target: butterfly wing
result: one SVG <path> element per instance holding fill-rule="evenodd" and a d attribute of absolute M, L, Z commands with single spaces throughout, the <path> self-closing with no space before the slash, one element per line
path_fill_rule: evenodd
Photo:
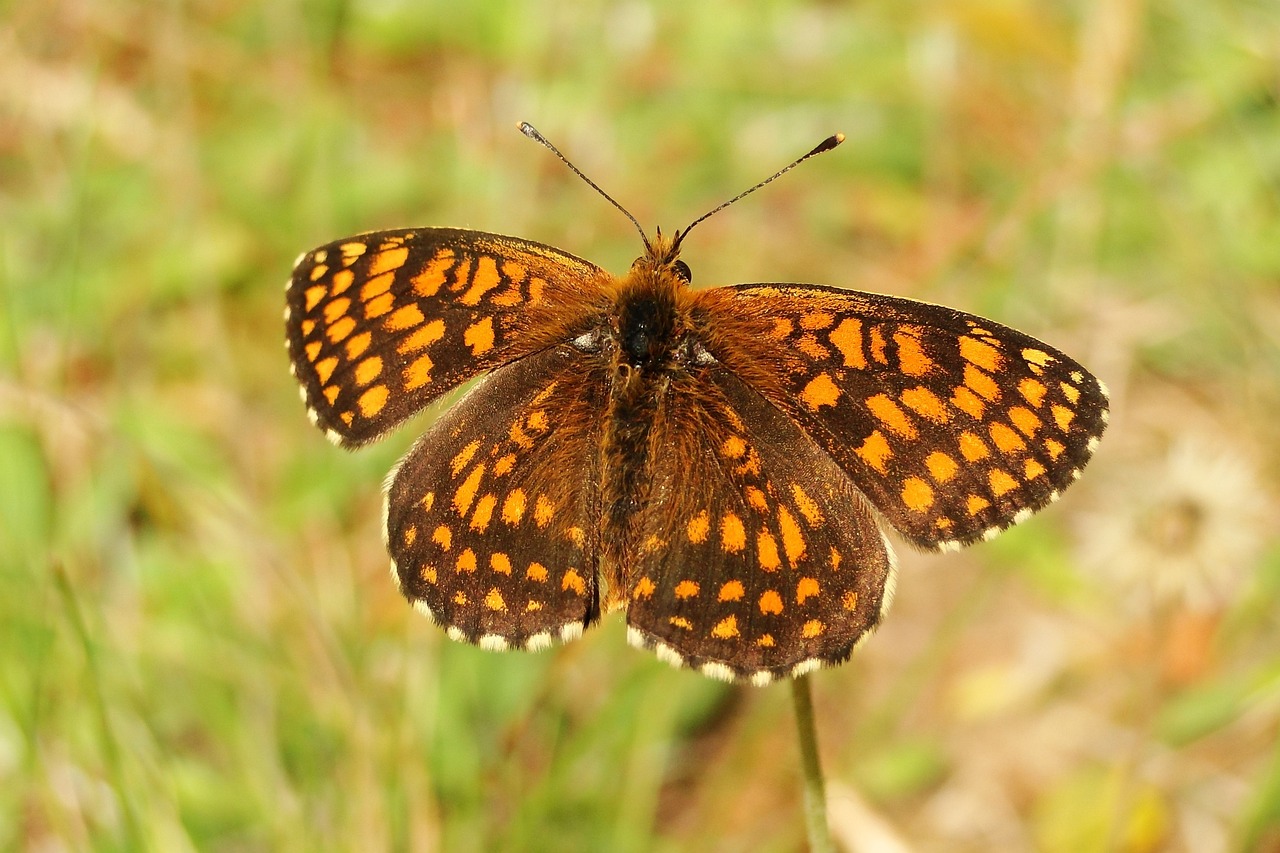
<path fill-rule="evenodd" d="M 624 589 L 631 643 L 653 649 L 668 662 L 691 666 L 712 677 L 761 683 L 846 659 L 857 642 L 877 625 L 892 595 L 893 557 L 867 504 L 836 464 L 787 417 L 731 372 L 717 365 L 671 385 L 653 425 L 649 470 L 654 498 L 637 519 L 637 549 Z"/>
<path fill-rule="evenodd" d="M 299 381 L 310 418 L 336 442 L 351 447 L 373 441 L 447 391 L 485 371 L 572 337 L 576 319 L 599 310 L 600 286 L 611 277 L 592 264 L 542 244 L 479 232 L 453 229 L 429 228 L 374 232 L 329 243 L 299 257 L 288 286 L 285 317 L 291 369 Z"/>
<path fill-rule="evenodd" d="M 569 346 L 561 344 L 494 371 L 432 425 L 388 478 L 386 497 L 386 537 L 395 576 L 404 595 L 457 638 L 492 649 L 545 647 L 554 639 L 573 639 L 599 614 L 596 568 L 599 546 L 599 434 L 607 384 L 601 366 Z"/>
<path fill-rule="evenodd" d="M 1070 357 L 1028 335 L 974 315 L 911 300 L 816 286 L 751 284 L 704 291 L 694 296 L 708 348 L 722 363 L 790 417 L 831 457 L 884 517 L 909 540 L 924 547 L 950 548 L 992 535 L 1055 500 L 1087 463 L 1107 422 L 1107 396 L 1100 382 Z"/>

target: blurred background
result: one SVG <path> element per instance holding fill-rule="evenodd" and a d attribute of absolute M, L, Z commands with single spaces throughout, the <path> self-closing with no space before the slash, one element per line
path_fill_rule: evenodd
<path fill-rule="evenodd" d="M 297 253 L 358 230 L 415 225 L 463 226 L 543 240 L 621 273 L 641 249 L 631 225 L 514 126 L 529 119 L 646 225 L 675 229 L 840 129 L 847 143 L 701 226 L 684 250 L 699 285 L 753 281 L 822 282 L 946 303 L 1027 330 L 1078 358 L 1112 388 L 1113 424 L 1082 481 L 1044 514 L 988 544 L 943 557 L 902 550 L 899 595 L 885 627 L 849 664 L 813 678 L 836 839 L 845 851 L 1215 851 L 1280 849 L 1280 511 L 1280 7 L 1272 0 L 871 0 L 867 2 L 532 2 L 10 0 L 0 14 L 0 849 L 39 851 L 799 850 L 804 846 L 797 756 L 788 690 L 719 685 L 628 648 L 619 616 L 553 653 L 496 655 L 455 644 L 408 608 L 391 583 L 380 535 L 380 481 L 433 413 L 359 454 L 337 451 L 306 421 L 282 348 L 282 288 Z"/>

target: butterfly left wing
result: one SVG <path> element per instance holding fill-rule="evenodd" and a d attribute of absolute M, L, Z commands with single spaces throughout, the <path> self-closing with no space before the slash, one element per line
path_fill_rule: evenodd
<path fill-rule="evenodd" d="M 1107 396 L 1102 384 L 1069 356 L 1025 334 L 983 318 L 939 306 L 894 297 L 808 285 L 751 284 L 702 291 L 694 295 L 694 308 L 709 350 L 722 363 L 790 417 L 833 459 L 881 514 L 907 539 L 923 547 L 947 549 L 988 537 L 1050 503 L 1080 475 L 1107 423 Z"/>
<path fill-rule="evenodd" d="M 545 647 L 555 640 L 575 639 L 599 614 L 596 566 L 599 547 L 598 446 L 606 383 L 598 365 L 570 346 L 562 344 L 495 370 L 435 422 L 387 478 L 385 534 L 396 581 L 406 597 L 448 631 L 450 637 L 492 649 Z"/>

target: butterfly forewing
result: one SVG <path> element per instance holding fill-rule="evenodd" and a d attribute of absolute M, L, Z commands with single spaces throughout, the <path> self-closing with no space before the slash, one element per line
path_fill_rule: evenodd
<path fill-rule="evenodd" d="M 717 366 L 672 387 L 654 425 L 650 471 L 654 493 L 665 498 L 643 510 L 627 609 L 632 642 L 656 649 L 660 656 L 727 680 L 750 680 L 757 684 L 847 658 L 856 642 L 878 623 L 892 588 L 892 557 L 868 507 L 839 468 L 795 424 L 730 372 Z"/>
<path fill-rule="evenodd" d="M 561 345 L 496 370 L 439 419 L 416 444 L 389 479 L 386 497 L 388 547 L 402 592 L 458 638 L 493 648 L 537 647 L 576 636 L 598 613 L 595 565 L 599 548 L 598 449 L 605 377 L 573 348 Z"/>
<path fill-rule="evenodd" d="M 787 413 L 832 457 L 882 515 L 909 540 L 926 547 L 955 547 L 995 533 L 1056 499 L 1090 457 L 1107 421 L 1107 399 L 1101 384 L 1074 360 L 1036 339 L 983 318 L 912 300 L 805 285 L 742 285 L 698 293 L 699 304 L 709 313 L 709 346 L 733 371 L 750 378 L 774 406 Z"/>
<path fill-rule="evenodd" d="M 358 445 L 375 439 L 445 392 L 483 372 L 569 336 L 574 320 L 589 312 L 599 299 L 601 282 L 610 279 L 600 268 L 550 247 L 528 241 L 465 230 L 428 228 L 373 232 L 330 243 L 303 255 L 296 264 L 287 292 L 286 329 L 292 368 L 301 385 L 310 415 L 318 426 L 343 445 Z"/>

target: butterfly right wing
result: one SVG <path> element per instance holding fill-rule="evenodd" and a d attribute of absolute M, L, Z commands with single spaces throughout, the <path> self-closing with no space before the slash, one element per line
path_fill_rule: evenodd
<path fill-rule="evenodd" d="M 406 598 L 447 630 L 450 637 L 492 649 L 545 647 L 555 640 L 574 639 L 599 616 L 597 573 L 599 546 L 599 445 L 607 382 L 601 364 L 566 344 L 541 351 L 494 371 L 432 425 L 387 479 L 385 532 L 395 579 Z"/>
<path fill-rule="evenodd" d="M 349 448 L 371 442 L 449 390 L 483 372 L 574 336 L 578 320 L 601 311 L 601 289 L 612 277 L 594 265 L 548 246 L 514 238 L 460 229 L 426 228 L 373 232 L 332 242 L 300 256 L 287 288 L 285 319 L 291 370 L 299 381 L 310 419 L 334 441 Z"/>

